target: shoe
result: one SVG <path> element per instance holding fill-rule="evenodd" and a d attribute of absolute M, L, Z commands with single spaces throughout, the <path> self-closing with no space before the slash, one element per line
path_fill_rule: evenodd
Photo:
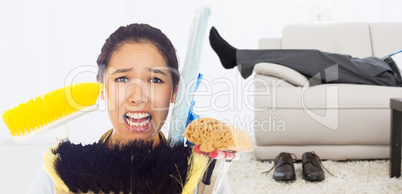
<path fill-rule="evenodd" d="M 274 162 L 274 166 L 268 171 L 265 172 L 268 173 L 275 167 L 275 169 L 273 175 L 273 179 L 277 181 L 291 181 L 296 179 L 294 166 L 293 161 L 294 160 L 296 159 L 296 156 L 294 154 L 285 152 L 281 152 L 275 159 Z M 295 159 L 293 159 L 292 155 L 293 157 L 294 155 Z"/>
<path fill-rule="evenodd" d="M 308 181 L 321 181 L 325 179 L 324 171 L 323 170 L 321 161 L 318 155 L 315 154 L 315 152 L 307 152 L 303 154 L 302 159 L 302 165 L 303 179 L 307 180 Z"/>

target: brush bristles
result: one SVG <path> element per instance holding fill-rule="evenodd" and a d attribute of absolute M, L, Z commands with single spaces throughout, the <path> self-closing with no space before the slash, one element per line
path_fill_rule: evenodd
<path fill-rule="evenodd" d="M 5 123 L 9 129 L 12 136 L 23 136 L 34 131 L 39 128 L 82 109 L 95 104 L 103 85 L 98 83 L 87 82 L 83 82 L 61 88 L 30 100 L 4 112 L 2 116 Z"/>
<path fill-rule="evenodd" d="M 151 141 L 147 142 L 135 140 L 124 145 L 118 144 L 107 145 L 100 143 L 95 143 L 87 145 L 78 144 L 74 144 L 68 141 L 61 142 L 44 155 L 44 160 L 45 166 L 59 190 L 77 193 L 85 193 L 89 192 L 100 193 L 130 193 L 134 194 L 141 193 L 148 194 L 171 193 L 177 194 L 182 192 L 184 184 L 186 186 L 186 177 L 189 177 L 188 172 L 189 168 L 192 164 L 193 160 L 189 161 L 192 153 L 192 147 L 186 147 L 182 144 L 176 144 L 172 147 L 166 143 L 161 143 L 156 145 Z"/>

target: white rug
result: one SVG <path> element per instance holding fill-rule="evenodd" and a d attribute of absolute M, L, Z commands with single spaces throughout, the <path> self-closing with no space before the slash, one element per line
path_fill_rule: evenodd
<path fill-rule="evenodd" d="M 297 179 L 293 182 L 278 182 L 272 179 L 272 170 L 268 175 L 260 173 L 269 170 L 274 163 L 266 161 L 262 162 L 256 159 L 252 151 L 251 152 L 240 153 L 241 157 L 238 161 L 233 161 L 227 174 L 228 179 L 233 194 L 240 194 L 293 193 L 402 193 L 402 178 L 389 178 L 389 160 L 359 161 L 347 161 L 343 162 L 331 161 L 322 161 L 323 165 L 333 174 L 338 177 L 333 177 L 325 171 L 325 180 L 321 182 L 309 182 L 302 179 L 302 171 L 301 162 L 295 163 L 295 167 Z"/>

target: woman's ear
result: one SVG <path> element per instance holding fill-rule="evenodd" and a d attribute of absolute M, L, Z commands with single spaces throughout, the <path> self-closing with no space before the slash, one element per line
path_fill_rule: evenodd
<path fill-rule="evenodd" d="M 103 87 L 101 93 L 100 92 L 100 97 L 104 102 L 105 98 L 104 93 L 105 87 Z"/>
<path fill-rule="evenodd" d="M 171 103 L 174 103 L 176 96 L 178 88 L 177 86 L 176 86 L 173 92 L 171 100 Z"/>

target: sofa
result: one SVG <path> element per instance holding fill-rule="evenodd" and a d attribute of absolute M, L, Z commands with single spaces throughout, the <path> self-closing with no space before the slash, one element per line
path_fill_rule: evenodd
<path fill-rule="evenodd" d="M 281 152 L 292 152 L 300 159 L 304 152 L 313 151 L 323 159 L 341 160 L 354 159 L 378 159 L 389 158 L 390 146 L 390 98 L 402 98 L 402 88 L 370 85 L 346 84 L 317 84 L 314 79 L 308 78 L 289 68 L 280 65 L 269 63 L 259 63 L 254 68 L 254 116 L 255 121 L 253 128 L 255 135 L 254 155 L 261 160 L 272 160 Z M 280 38 L 262 38 L 259 42 L 259 49 L 317 49 L 328 52 L 345 54 L 360 58 L 370 56 L 382 57 L 402 49 L 402 23 L 317 23 L 315 24 L 295 24 L 284 27 Z"/>

